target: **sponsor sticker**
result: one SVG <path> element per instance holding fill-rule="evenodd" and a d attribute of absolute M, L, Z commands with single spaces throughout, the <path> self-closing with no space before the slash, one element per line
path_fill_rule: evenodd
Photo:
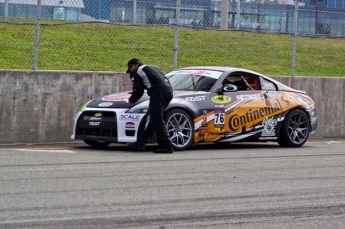
<path fill-rule="evenodd" d="M 259 94 L 250 94 L 246 95 L 238 95 L 237 94 L 236 99 L 240 101 L 245 100 L 254 100 L 259 99 L 261 98 Z"/>
<path fill-rule="evenodd" d="M 215 127 L 214 130 L 216 132 L 225 132 L 225 129 L 222 127 Z"/>
<path fill-rule="evenodd" d="M 231 98 L 229 96 L 223 95 L 215 95 L 217 96 L 213 96 L 212 99 L 212 100 L 214 103 L 223 104 L 231 102 Z"/>
<path fill-rule="evenodd" d="M 202 75 L 207 71 L 203 70 L 192 70 L 187 73 L 191 74 L 198 75 Z"/>
<path fill-rule="evenodd" d="M 192 97 L 187 97 L 185 98 L 187 102 L 188 101 L 192 102 L 201 101 L 205 101 L 205 97 L 207 96 L 196 96 Z"/>
<path fill-rule="evenodd" d="M 102 118 L 100 117 L 90 117 L 89 120 L 102 120 Z"/>
<path fill-rule="evenodd" d="M 259 140 L 275 140 L 278 138 L 276 137 L 260 137 Z"/>
<path fill-rule="evenodd" d="M 203 127 L 203 126 L 199 128 L 199 133 L 204 133 L 209 132 L 208 129 L 208 127 L 206 126 Z"/>
<path fill-rule="evenodd" d="M 267 94 L 270 98 L 275 98 L 276 99 L 280 97 L 280 93 L 276 91 L 268 91 Z"/>
<path fill-rule="evenodd" d="M 99 126 L 101 122 L 89 122 L 89 126 Z"/>
<path fill-rule="evenodd" d="M 173 71 L 167 74 L 167 76 L 170 76 L 180 74 L 184 74 L 197 75 L 210 77 L 214 79 L 217 79 L 224 73 L 219 71 L 203 70 L 179 70 L 177 71 Z"/>
<path fill-rule="evenodd" d="M 271 116 L 278 113 L 283 110 L 283 108 L 278 99 L 274 102 L 271 102 L 269 106 L 255 109 L 249 109 L 245 114 L 241 114 L 233 113 L 229 118 L 229 127 L 231 131 L 236 132 L 240 131 L 247 126 L 247 122 L 249 124 L 254 122 L 257 120 L 267 118 L 267 116 Z M 265 126 L 265 123 L 261 124 Z"/>
<path fill-rule="evenodd" d="M 206 113 L 207 115 L 207 110 L 203 110 L 203 117 L 202 122 L 202 126 L 208 126 L 207 120 L 207 116 Z"/>
<path fill-rule="evenodd" d="M 276 124 L 277 126 L 277 119 L 276 119 L 272 117 L 268 119 L 266 116 L 266 120 L 265 118 L 262 123 L 263 128 L 261 137 L 262 135 L 263 137 L 272 136 L 276 136 L 275 129 Z"/>
<path fill-rule="evenodd" d="M 109 102 L 103 102 L 97 105 L 100 107 L 109 107 L 113 105 L 113 103 Z"/>
<path fill-rule="evenodd" d="M 120 120 L 130 120 L 137 121 L 139 120 L 139 116 L 134 114 L 120 114 Z"/>
<path fill-rule="evenodd" d="M 95 116 L 98 117 L 102 116 L 102 113 L 96 113 Z"/>
<path fill-rule="evenodd" d="M 126 122 L 125 127 L 126 128 L 135 128 L 135 123 L 131 122 Z"/>
<path fill-rule="evenodd" d="M 109 95 L 102 98 L 103 101 L 114 101 L 112 102 L 119 101 L 126 101 L 124 102 L 128 101 L 128 100 L 131 95 L 129 94 L 111 94 L 113 95 Z"/>

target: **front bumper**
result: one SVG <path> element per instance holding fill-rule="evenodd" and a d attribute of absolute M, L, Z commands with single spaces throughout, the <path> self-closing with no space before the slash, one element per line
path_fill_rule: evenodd
<path fill-rule="evenodd" d="M 129 109 L 107 109 L 87 108 L 82 112 L 78 112 L 75 118 L 75 122 L 73 136 L 72 134 L 71 139 L 102 141 L 107 141 L 115 143 L 136 142 L 137 136 L 139 129 L 140 124 L 145 114 L 132 114 L 124 113 Z"/>

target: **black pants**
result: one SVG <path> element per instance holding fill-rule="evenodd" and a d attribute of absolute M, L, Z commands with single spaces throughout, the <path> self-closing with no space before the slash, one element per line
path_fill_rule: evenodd
<path fill-rule="evenodd" d="M 172 143 L 169 136 L 166 124 L 163 117 L 164 111 L 169 104 L 172 99 L 173 95 L 172 88 L 168 86 L 161 86 L 163 87 L 153 89 L 150 96 L 150 102 L 149 106 L 148 113 L 150 119 L 148 124 L 145 130 L 141 132 L 138 136 L 138 142 L 143 144 L 147 143 L 152 136 L 155 130 L 157 137 L 157 142 L 160 148 L 168 148 L 172 147 Z"/>

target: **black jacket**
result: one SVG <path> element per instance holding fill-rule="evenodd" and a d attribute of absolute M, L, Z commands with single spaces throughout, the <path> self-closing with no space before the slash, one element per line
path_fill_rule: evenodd
<path fill-rule="evenodd" d="M 165 86 L 171 87 L 170 83 L 166 76 L 165 75 L 158 66 L 148 65 L 139 64 L 136 70 L 135 71 L 130 73 L 130 75 L 132 86 L 132 94 L 130 98 L 129 97 L 129 102 L 134 103 L 139 100 L 142 96 L 144 92 L 145 88 L 147 90 L 148 95 L 151 95 L 152 90 L 162 87 L 167 87 Z"/>

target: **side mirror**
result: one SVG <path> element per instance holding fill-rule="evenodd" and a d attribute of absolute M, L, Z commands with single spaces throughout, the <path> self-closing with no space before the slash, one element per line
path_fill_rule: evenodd
<path fill-rule="evenodd" d="M 230 84 L 226 84 L 222 86 L 221 91 L 224 92 L 236 92 L 238 89 L 236 85 Z"/>

